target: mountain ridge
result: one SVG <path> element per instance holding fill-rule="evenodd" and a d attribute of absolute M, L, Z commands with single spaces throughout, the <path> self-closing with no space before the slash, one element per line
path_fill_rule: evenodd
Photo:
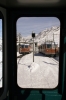
<path fill-rule="evenodd" d="M 46 28 L 46 29 L 42 31 L 37 34 L 35 34 L 35 36 L 34 41 L 38 43 L 39 45 L 45 42 L 46 41 L 53 41 L 59 44 L 57 45 L 59 46 L 60 41 L 59 43 L 60 39 L 60 26 L 53 26 L 50 28 Z M 33 36 L 29 35 L 26 37 L 22 37 L 22 41 L 25 42 L 32 42 L 33 40 L 32 41 L 32 37 Z"/>

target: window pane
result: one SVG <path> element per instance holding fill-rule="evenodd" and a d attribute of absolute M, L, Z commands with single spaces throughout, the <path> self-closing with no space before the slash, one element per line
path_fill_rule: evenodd
<path fill-rule="evenodd" d="M 25 48 L 28 48 L 28 45 L 25 45 Z"/>
<path fill-rule="evenodd" d="M 51 44 L 47 44 L 47 48 L 51 48 Z"/>
<path fill-rule="evenodd" d="M 0 19 L 0 89 L 2 86 L 2 19 Z"/>
<path fill-rule="evenodd" d="M 22 48 L 24 48 L 24 45 L 22 45 Z"/>
<path fill-rule="evenodd" d="M 58 18 L 54 17 L 22 17 L 18 19 L 17 22 L 16 27 L 17 25 L 17 39 L 18 37 L 16 44 L 17 48 L 19 44 L 20 45 L 24 45 L 24 48 L 19 47 L 17 51 L 17 85 L 18 83 L 19 87 L 24 88 L 54 88 L 58 85 L 58 81 L 59 65 L 59 51 L 60 35 L 60 22 Z M 28 46 L 25 44 L 29 44 L 29 46 Z M 35 36 L 36 37 L 33 37 L 31 36 Z M 34 34 L 35 32 L 35 35 Z"/>

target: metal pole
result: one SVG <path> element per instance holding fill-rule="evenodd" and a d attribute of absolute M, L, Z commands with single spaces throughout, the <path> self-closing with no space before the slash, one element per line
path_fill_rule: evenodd
<path fill-rule="evenodd" d="M 33 42 L 33 63 L 34 61 L 34 41 L 35 33 L 32 32 Z"/>
<path fill-rule="evenodd" d="M 33 39 L 33 63 L 34 61 L 34 37 Z"/>
<path fill-rule="evenodd" d="M 19 34 L 19 54 L 20 52 L 20 32 Z"/>

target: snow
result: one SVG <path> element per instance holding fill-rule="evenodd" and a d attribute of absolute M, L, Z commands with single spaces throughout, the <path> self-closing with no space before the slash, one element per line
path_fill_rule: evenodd
<path fill-rule="evenodd" d="M 59 63 L 56 62 L 56 60 L 49 57 L 45 57 L 44 55 L 38 53 L 34 55 L 34 63 L 33 60 L 33 53 L 29 53 L 31 54 L 28 54 L 19 59 L 19 62 L 17 58 L 17 81 L 18 85 L 22 88 L 55 88 L 58 84 L 58 73 Z"/>
<path fill-rule="evenodd" d="M 49 29 L 47 29 L 41 32 L 35 37 L 35 41 L 39 43 L 37 44 L 41 44 L 48 40 L 51 41 L 53 41 L 53 33 L 54 35 L 54 41 L 59 44 L 58 45 L 59 48 L 60 38 L 60 27 L 59 26 L 57 27 L 52 27 Z"/>
<path fill-rule="evenodd" d="M 30 72 L 35 72 L 39 66 L 40 65 L 34 62 L 32 62 L 28 67 L 30 68 Z"/>
<path fill-rule="evenodd" d="M 21 56 L 22 54 L 21 55 L 18 51 L 17 53 L 17 57 Z"/>

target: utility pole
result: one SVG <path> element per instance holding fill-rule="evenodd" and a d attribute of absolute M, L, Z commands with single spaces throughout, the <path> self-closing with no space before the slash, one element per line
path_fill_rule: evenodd
<path fill-rule="evenodd" d="M 20 32 L 19 34 L 19 47 L 20 45 Z"/>
<path fill-rule="evenodd" d="M 19 53 L 20 51 L 20 41 L 22 37 L 20 33 L 19 34 Z"/>
<path fill-rule="evenodd" d="M 53 34 L 53 42 L 54 40 L 54 32 Z"/>
<path fill-rule="evenodd" d="M 20 46 L 20 42 L 22 37 L 22 36 L 19 32 L 19 44 Z"/>
<path fill-rule="evenodd" d="M 55 54 L 56 54 L 56 46 L 54 38 L 54 35 L 58 35 L 59 34 L 54 34 L 53 32 L 53 40 L 55 48 Z M 56 56 L 56 55 L 55 55 L 55 56 Z"/>
<path fill-rule="evenodd" d="M 35 33 L 32 32 L 33 42 L 33 63 L 34 61 L 34 43 Z"/>
<path fill-rule="evenodd" d="M 60 35 L 58 34 L 54 34 L 53 32 L 53 42 L 54 40 L 54 35 Z"/>

